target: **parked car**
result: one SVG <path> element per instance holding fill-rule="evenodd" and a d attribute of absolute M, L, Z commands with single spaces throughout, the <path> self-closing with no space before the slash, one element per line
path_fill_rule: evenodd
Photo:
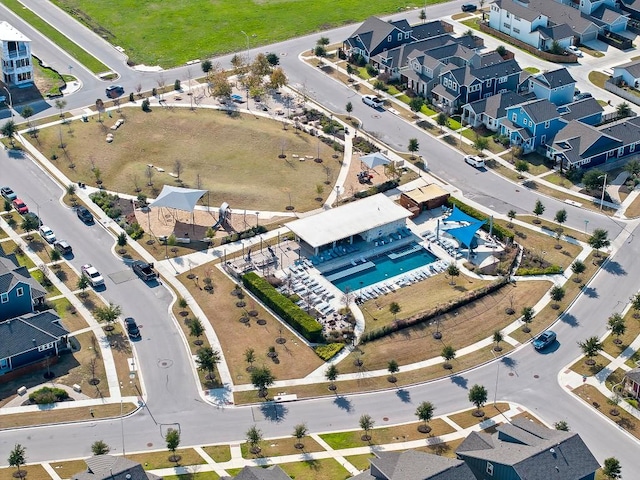
<path fill-rule="evenodd" d="M 135 339 L 140 338 L 141 336 L 139 329 L 134 319 L 130 317 L 128 317 L 124 319 L 124 323 L 127 330 L 127 332 L 130 338 Z"/>
<path fill-rule="evenodd" d="M 473 4 L 464 4 L 461 6 L 461 10 L 464 12 L 474 12 L 477 10 L 477 6 Z"/>
<path fill-rule="evenodd" d="M 54 248 L 58 251 L 63 255 L 67 255 L 72 253 L 72 248 L 67 241 L 63 240 L 58 240 L 54 242 Z"/>
<path fill-rule="evenodd" d="M 145 281 L 150 281 L 156 279 L 158 275 L 154 268 L 153 263 L 149 263 L 139 260 L 135 260 L 137 261 L 133 261 L 131 265 L 133 270 L 139 277 Z"/>
<path fill-rule="evenodd" d="M 109 98 L 116 98 L 122 96 L 125 92 L 124 88 L 122 86 L 118 85 L 112 85 L 108 87 L 107 87 L 105 91 L 106 96 Z"/>
<path fill-rule="evenodd" d="M 28 212 L 24 214 L 24 219 L 29 218 L 33 219 L 34 223 L 39 226 L 42 226 L 43 224 L 42 220 L 35 213 L 31 212 Z"/>
<path fill-rule="evenodd" d="M 485 167 L 485 164 L 484 159 L 472 155 L 468 155 L 464 157 L 464 161 L 468 164 L 473 166 L 477 168 L 481 168 Z"/>
<path fill-rule="evenodd" d="M 588 92 L 583 92 L 574 96 L 574 101 L 582 100 L 587 98 L 591 98 L 592 96 L 592 94 Z"/>
<path fill-rule="evenodd" d="M 383 100 L 374 95 L 364 95 L 362 98 L 363 103 L 374 108 L 380 108 L 383 106 L 384 102 Z"/>
<path fill-rule="evenodd" d="M 1 196 L 2 195 L 7 201 L 12 201 L 17 198 L 17 196 L 13 190 L 9 187 L 5 186 L 0 189 Z"/>
<path fill-rule="evenodd" d="M 583 55 L 582 51 L 577 47 L 572 45 L 567 48 L 567 49 L 569 52 L 574 54 L 578 57 L 582 57 Z"/>
<path fill-rule="evenodd" d="M 99 286 L 104 284 L 104 280 L 100 273 L 99 273 L 97 269 L 90 264 L 86 264 L 81 266 L 81 270 L 82 274 L 88 278 L 93 287 Z"/>
<path fill-rule="evenodd" d="M 41 225 L 39 229 L 40 234 L 47 242 L 51 244 L 55 242 L 56 238 L 54 233 L 51 229 L 51 228 L 45 225 Z"/>
<path fill-rule="evenodd" d="M 79 218 L 84 222 L 90 224 L 94 222 L 94 218 L 92 214 L 86 207 L 82 206 L 78 206 L 76 210 L 76 213 L 78 217 Z"/>
<path fill-rule="evenodd" d="M 15 198 L 12 203 L 14 208 L 21 214 L 25 214 L 29 212 L 29 210 L 26 204 L 19 198 Z"/>
<path fill-rule="evenodd" d="M 550 330 L 548 330 L 539 335 L 538 337 L 533 340 L 533 345 L 536 350 L 541 350 L 552 344 L 556 341 L 556 333 Z"/>

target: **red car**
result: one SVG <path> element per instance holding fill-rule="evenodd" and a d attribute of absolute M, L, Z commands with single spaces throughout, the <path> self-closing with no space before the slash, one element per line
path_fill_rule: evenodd
<path fill-rule="evenodd" d="M 20 198 L 17 198 L 12 201 L 14 207 L 20 214 L 24 214 L 29 212 L 29 210 L 27 206 Z"/>

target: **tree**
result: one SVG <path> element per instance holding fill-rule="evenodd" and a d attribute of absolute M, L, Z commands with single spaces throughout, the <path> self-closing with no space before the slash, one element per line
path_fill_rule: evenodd
<path fill-rule="evenodd" d="M 373 427 L 375 423 L 371 416 L 367 414 L 362 414 L 359 421 L 360 428 L 366 433 L 360 438 L 364 441 L 370 442 L 371 438 L 369 432 Z"/>
<path fill-rule="evenodd" d="M 275 377 L 272 373 L 268 367 L 263 366 L 255 369 L 251 373 L 251 381 L 255 388 L 258 389 L 258 395 L 266 399 L 268 393 L 267 389 L 274 383 Z"/>
<path fill-rule="evenodd" d="M 515 163 L 515 168 L 519 175 L 519 179 L 523 177 L 523 173 L 529 171 L 529 165 L 527 161 L 523 160 L 517 160 Z"/>
<path fill-rule="evenodd" d="M 542 202 L 538 199 L 535 204 L 533 212 L 536 217 L 536 218 L 543 214 L 546 208 Z M 539 219 L 538 221 L 537 219 L 537 223 L 540 223 Z"/>
<path fill-rule="evenodd" d="M 14 136 L 17 131 L 17 127 L 14 121 L 12 120 L 8 120 L 2 127 L 0 131 L 0 133 L 9 139 L 13 148 L 14 145 Z"/>
<path fill-rule="evenodd" d="M 562 54 L 564 49 L 563 48 L 557 40 L 553 40 L 553 41 L 549 50 L 551 54 L 560 55 Z"/>
<path fill-rule="evenodd" d="M 21 112 L 21 116 L 26 120 L 29 127 L 31 127 L 30 117 L 32 117 L 35 113 L 34 109 L 29 105 L 26 105 L 22 110 Z"/>
<path fill-rule="evenodd" d="M 176 464 L 180 461 L 180 456 L 176 455 L 176 451 L 180 443 L 180 433 L 177 429 L 169 428 L 166 433 L 165 439 L 167 448 L 172 454 L 169 458 L 169 461 L 175 462 Z"/>
<path fill-rule="evenodd" d="M 515 210 L 509 210 L 509 213 L 508 211 L 507 215 L 510 221 L 509 223 L 509 227 L 513 227 L 513 221 L 516 217 L 517 214 Z"/>
<path fill-rule="evenodd" d="M 117 245 L 120 247 L 124 247 L 127 245 L 128 241 L 128 240 L 126 232 L 122 232 L 118 235 L 117 240 Z"/>
<path fill-rule="evenodd" d="M 212 62 L 211 61 L 207 59 L 208 60 L 203 60 L 201 63 L 201 68 L 203 72 L 203 73 L 207 74 L 208 73 L 212 70 L 213 66 Z"/>
<path fill-rule="evenodd" d="M 553 306 L 554 310 L 559 308 L 558 302 L 562 301 L 565 295 L 565 289 L 561 286 L 555 286 L 551 289 L 550 294 L 550 296 L 553 301 L 556 302 Z"/>
<path fill-rule="evenodd" d="M 503 57 L 507 54 L 507 50 L 505 46 L 503 45 L 499 45 L 496 49 L 495 51 L 501 56 Z"/>
<path fill-rule="evenodd" d="M 640 292 L 633 295 L 630 299 L 632 309 L 633 308 L 634 312 L 633 317 L 635 318 L 639 318 L 640 316 L 639 312 L 640 310 Z"/>
<path fill-rule="evenodd" d="M 597 356 L 602 349 L 603 349 L 603 345 L 596 336 L 588 337 L 584 342 L 577 342 L 582 352 L 587 358 L 586 364 L 591 365 L 595 365 L 595 360 L 593 360 L 593 357 Z"/>
<path fill-rule="evenodd" d="M 204 327 L 201 321 L 197 317 L 189 321 L 188 324 L 189 331 L 191 336 L 195 336 L 197 340 L 198 338 L 203 335 L 204 331 Z"/>
<path fill-rule="evenodd" d="M 446 271 L 451 280 L 449 285 L 455 285 L 455 277 L 459 276 L 460 275 L 460 271 L 457 265 L 453 262 L 451 262 L 448 266 Z"/>
<path fill-rule="evenodd" d="M 293 435 L 297 441 L 294 447 L 300 450 L 304 449 L 304 445 L 302 441 L 308 433 L 307 425 L 303 423 L 304 424 L 298 424 L 294 426 L 294 430 Z"/>
<path fill-rule="evenodd" d="M 275 67 L 271 73 L 269 79 L 269 87 L 276 90 L 282 87 L 288 83 L 288 79 L 284 71 L 281 67 Z"/>
<path fill-rule="evenodd" d="M 451 363 L 450 363 L 456 356 L 456 352 L 452 345 L 445 345 L 441 351 L 441 355 L 445 361 L 444 366 L 445 369 L 451 369 L 452 367 Z"/>
<path fill-rule="evenodd" d="M 81 296 L 84 297 L 86 296 L 85 290 L 90 287 L 90 282 L 88 278 L 84 275 L 81 275 L 78 280 L 76 284 L 77 288 L 81 290 Z"/>
<path fill-rule="evenodd" d="M 425 9 L 421 9 L 419 17 L 422 22 L 425 23 L 427 18 L 426 10 Z"/>
<path fill-rule="evenodd" d="M 618 345 L 622 343 L 619 337 L 626 332 L 626 324 L 624 319 L 620 313 L 614 313 L 609 317 L 608 322 L 608 326 L 611 330 L 612 334 L 616 336 L 614 343 Z"/>
<path fill-rule="evenodd" d="M 600 258 L 600 249 L 609 247 L 610 241 L 608 238 L 608 231 L 601 229 L 595 229 L 592 234 L 588 241 L 589 245 L 596 250 L 595 256 Z"/>
<path fill-rule="evenodd" d="M 250 452 L 255 455 L 259 453 L 261 449 L 260 444 L 263 438 L 261 430 L 254 425 L 246 432 L 246 439 L 248 444 L 250 448 Z"/>
<path fill-rule="evenodd" d="M 579 276 L 586 270 L 586 265 L 580 260 L 575 260 L 571 266 L 572 273 L 573 272 L 576 276 L 575 282 L 580 282 L 581 280 Z"/>
<path fill-rule="evenodd" d="M 440 127 L 440 132 L 444 131 L 443 130 L 442 127 L 446 125 L 447 125 L 448 121 L 447 115 L 443 112 L 440 112 L 437 117 L 437 122 Z"/>
<path fill-rule="evenodd" d="M 415 154 L 419 149 L 419 143 L 417 139 L 416 138 L 412 138 L 410 139 L 409 140 L 408 149 L 412 154 L 411 158 L 415 160 Z"/>
<path fill-rule="evenodd" d="M 500 346 L 500 342 L 504 341 L 504 337 L 501 331 L 497 330 L 493 332 L 493 340 L 495 343 L 494 350 L 497 351 L 501 351 L 502 349 Z"/>
<path fill-rule="evenodd" d="M 35 217 L 31 215 L 26 215 L 21 223 L 21 227 L 27 234 L 26 238 L 29 241 L 33 240 L 33 236 L 29 233 L 35 230 L 39 228 L 39 221 Z"/>
<path fill-rule="evenodd" d="M 487 138 L 480 136 L 477 135 L 474 141 L 473 145 L 476 150 L 480 153 L 481 153 L 486 149 L 488 148 L 488 142 Z"/>
<path fill-rule="evenodd" d="M 317 45 L 319 45 L 326 46 L 330 44 L 330 41 L 328 37 L 322 36 L 317 40 Z"/>
<path fill-rule="evenodd" d="M 262 77 L 270 74 L 272 70 L 272 66 L 267 57 L 264 53 L 258 53 L 254 58 L 253 62 L 251 63 L 250 68 L 251 73 L 258 77 Z"/>
<path fill-rule="evenodd" d="M 416 96 L 411 99 L 409 104 L 410 108 L 413 112 L 419 112 L 422 108 L 424 104 L 424 100 L 421 96 Z"/>
<path fill-rule="evenodd" d="M 396 302 L 391 302 L 391 303 L 389 306 L 389 310 L 394 316 L 394 322 L 396 319 L 397 315 L 401 310 L 401 309 L 400 305 Z"/>
<path fill-rule="evenodd" d="M 487 391 L 485 387 L 478 384 L 475 384 L 470 390 L 468 396 L 469 401 L 475 406 L 477 410 L 475 414 L 479 416 L 482 408 L 486 402 L 488 397 Z"/>
<path fill-rule="evenodd" d="M 569 426 L 567 422 L 563 420 L 561 420 L 555 423 L 554 422 L 554 427 L 556 430 L 568 432 L 570 430 Z"/>
<path fill-rule="evenodd" d="M 532 323 L 534 315 L 534 311 L 533 307 L 527 306 L 522 308 L 521 315 L 521 320 L 524 324 L 523 328 L 523 332 L 528 333 L 531 331 L 528 325 Z"/>
<path fill-rule="evenodd" d="M 415 415 L 425 423 L 417 428 L 422 433 L 429 433 L 432 429 L 427 425 L 433 417 L 434 412 L 435 408 L 432 403 L 427 401 L 423 401 L 423 402 L 419 404 L 416 410 Z"/>
<path fill-rule="evenodd" d="M 625 171 L 629 173 L 633 178 L 637 178 L 640 173 L 640 161 L 635 159 L 633 159 L 628 162 L 625 167 Z"/>
<path fill-rule="evenodd" d="M 604 184 L 604 180 L 605 172 L 599 169 L 596 168 L 588 170 L 582 177 L 582 182 L 587 190 L 602 190 Z"/>
<path fill-rule="evenodd" d="M 174 163 L 174 169 L 173 167 L 174 172 L 173 172 L 176 176 L 177 179 L 180 180 L 180 176 L 183 172 L 183 166 L 181 160 L 177 159 Z"/>
<path fill-rule="evenodd" d="M 279 64 L 279 56 L 275 53 L 271 52 L 266 54 L 266 58 L 270 65 L 275 66 Z"/>
<path fill-rule="evenodd" d="M 109 305 L 96 307 L 93 311 L 93 315 L 99 322 L 103 322 L 107 323 L 107 327 L 105 329 L 108 331 L 113 330 L 113 326 L 111 324 L 117 320 L 117 318 L 121 315 L 122 311 L 121 307 L 110 302 Z"/>
<path fill-rule="evenodd" d="M 58 116 L 63 117 L 63 113 L 62 112 L 64 108 L 65 108 L 67 104 L 66 100 L 61 99 L 57 99 L 55 102 L 55 106 L 59 111 L 60 112 Z"/>
<path fill-rule="evenodd" d="M 314 55 L 320 57 L 325 57 L 327 53 L 326 49 L 325 47 L 321 45 L 317 45 L 314 50 Z"/>
<path fill-rule="evenodd" d="M 627 117 L 631 114 L 631 109 L 628 103 L 626 102 L 622 102 L 616 106 L 616 112 L 618 116 L 622 118 Z"/>
<path fill-rule="evenodd" d="M 91 446 L 91 450 L 94 456 L 95 455 L 105 455 L 109 453 L 110 451 L 110 446 L 103 441 L 101 440 L 96 440 Z"/>
<path fill-rule="evenodd" d="M 62 258 L 60 253 L 58 250 L 54 249 L 52 249 L 49 255 L 52 262 L 57 262 Z M 59 268 L 60 266 L 61 265 L 57 264 L 52 267 L 54 268 Z"/>
<path fill-rule="evenodd" d="M 350 101 L 346 103 L 345 109 L 347 113 L 347 119 L 351 119 L 351 113 L 353 110 L 353 106 L 351 102 Z"/>
<path fill-rule="evenodd" d="M 325 373 L 325 377 L 330 383 L 329 387 L 328 387 L 330 391 L 335 391 L 337 390 L 337 386 L 335 384 L 335 380 L 337 379 L 338 375 L 339 374 L 338 369 L 335 364 L 330 364 L 326 370 Z"/>
<path fill-rule="evenodd" d="M 196 362 L 198 365 L 198 369 L 208 372 L 206 378 L 211 381 L 214 377 L 213 371 L 216 365 L 216 364 L 220 362 L 220 353 L 216 350 L 214 350 L 210 347 L 201 348 L 197 351 Z"/>
<path fill-rule="evenodd" d="M 622 478 L 621 471 L 621 466 L 619 461 L 614 457 L 609 457 L 604 460 L 604 465 L 602 469 L 602 472 L 608 480 L 616 480 Z"/>
<path fill-rule="evenodd" d="M 18 478 L 22 478 L 26 472 L 22 472 L 20 468 L 26 461 L 26 448 L 21 445 L 17 443 L 11 451 L 8 458 L 8 462 L 11 467 L 17 467 L 17 472 L 16 474 Z"/>
<path fill-rule="evenodd" d="M 396 360 L 394 359 L 393 359 L 389 361 L 387 365 L 387 369 L 390 375 L 388 379 L 390 382 L 395 384 L 397 381 L 397 377 L 394 375 L 399 372 L 399 366 Z"/>
<path fill-rule="evenodd" d="M 256 358 L 255 355 L 255 350 L 252 348 L 248 348 L 244 353 L 245 360 L 248 364 L 249 362 L 249 366 L 246 370 L 251 371 L 254 369 L 253 364 Z"/>

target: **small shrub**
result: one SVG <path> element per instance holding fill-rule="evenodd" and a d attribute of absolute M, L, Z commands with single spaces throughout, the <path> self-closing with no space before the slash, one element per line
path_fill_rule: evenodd
<path fill-rule="evenodd" d="M 153 95 L 151 96 L 155 96 L 153 97 L 157 96 L 157 91 L 156 87 L 153 87 L 152 90 L 151 94 Z"/>
<path fill-rule="evenodd" d="M 315 352 L 322 360 L 327 361 L 331 359 L 343 349 L 345 345 L 342 343 L 332 343 L 324 345 L 316 346 L 314 349 Z"/>
<path fill-rule="evenodd" d="M 33 392 L 28 396 L 30 401 L 39 405 L 44 404 L 48 404 L 52 403 L 66 400 L 69 396 L 67 392 L 63 389 L 59 388 L 44 387 L 40 389 Z"/>
<path fill-rule="evenodd" d="M 179 91 L 181 88 L 181 81 L 178 79 L 176 79 L 174 83 L 174 90 Z"/>
<path fill-rule="evenodd" d="M 134 240 L 137 240 L 143 237 L 144 233 L 143 229 L 138 222 L 134 222 L 133 224 L 129 225 L 126 229 L 127 234 Z"/>
<path fill-rule="evenodd" d="M 144 99 L 141 106 L 143 112 L 149 112 L 151 111 L 149 99 Z"/>
<path fill-rule="evenodd" d="M 130 102 L 134 102 L 135 101 L 134 97 L 134 93 L 132 91 L 129 95 L 129 100 Z"/>

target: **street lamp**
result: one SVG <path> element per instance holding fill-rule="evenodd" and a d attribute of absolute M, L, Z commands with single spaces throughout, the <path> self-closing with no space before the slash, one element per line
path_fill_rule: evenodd
<path fill-rule="evenodd" d="M 2 88 L 6 91 L 9 97 L 9 105 L 11 117 L 12 121 L 14 117 L 13 108 L 12 96 L 10 92 L 7 88 L 8 87 L 3 86 Z"/>
<path fill-rule="evenodd" d="M 500 362 L 494 352 L 493 348 L 490 350 L 493 356 L 496 361 L 497 366 L 496 377 L 496 383 L 494 393 L 494 399 L 493 403 L 495 407 L 496 404 L 497 394 L 498 387 L 499 373 L 499 368 Z"/>
<path fill-rule="evenodd" d="M 602 211 L 603 206 L 604 198 L 606 187 L 607 177 L 608 173 L 603 174 L 605 175 L 601 175 L 597 178 L 599 179 L 604 177 L 604 181 L 602 189 L 601 201 L 600 206 L 600 211 Z"/>

